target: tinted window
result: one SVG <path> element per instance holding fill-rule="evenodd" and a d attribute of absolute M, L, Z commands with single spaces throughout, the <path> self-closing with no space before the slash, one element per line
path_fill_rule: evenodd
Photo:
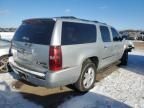
<path fill-rule="evenodd" d="M 108 27 L 104 26 L 100 26 L 100 29 L 103 42 L 111 42 L 110 35 L 110 33 Z"/>
<path fill-rule="evenodd" d="M 120 38 L 118 32 L 113 28 L 111 28 L 113 39 L 113 41 L 120 41 Z"/>
<path fill-rule="evenodd" d="M 52 32 L 54 27 L 54 23 L 56 22 L 53 21 L 33 21 L 29 22 L 24 22 L 19 28 L 16 32 L 14 37 L 13 40 L 18 41 L 24 42 L 28 42 L 37 44 L 41 44 L 46 45 L 50 44 L 51 36 L 52 36 Z"/>
<path fill-rule="evenodd" d="M 96 42 L 96 27 L 95 25 L 87 24 L 77 23 L 67 22 L 63 22 L 62 29 L 62 45 L 78 44 L 89 43 Z"/>

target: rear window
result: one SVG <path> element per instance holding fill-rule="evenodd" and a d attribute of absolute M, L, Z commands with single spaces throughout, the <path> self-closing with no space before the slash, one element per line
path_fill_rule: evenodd
<path fill-rule="evenodd" d="M 23 22 L 21 26 L 20 26 L 16 32 L 14 37 L 13 40 L 15 41 L 26 42 L 38 44 L 49 45 L 50 43 L 51 38 L 55 22 L 53 21 L 26 21 L 24 22 Z"/>
<path fill-rule="evenodd" d="M 76 44 L 91 43 L 96 42 L 96 26 L 91 24 L 76 23 L 70 22 L 63 22 L 62 29 L 62 45 L 67 45 Z"/>

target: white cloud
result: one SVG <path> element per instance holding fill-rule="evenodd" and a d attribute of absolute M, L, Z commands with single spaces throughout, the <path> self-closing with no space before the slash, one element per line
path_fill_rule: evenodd
<path fill-rule="evenodd" d="M 9 12 L 10 11 L 6 9 L 4 10 L 0 10 L 0 16 L 7 15 Z"/>
<path fill-rule="evenodd" d="M 65 13 L 70 13 L 71 11 L 71 9 L 65 9 Z"/>

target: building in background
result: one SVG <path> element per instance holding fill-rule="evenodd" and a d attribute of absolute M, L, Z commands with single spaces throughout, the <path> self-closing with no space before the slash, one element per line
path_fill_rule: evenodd
<path fill-rule="evenodd" d="M 129 40 L 143 40 L 142 36 L 143 38 L 144 36 L 144 31 L 138 30 L 123 30 L 125 31 L 120 31 L 120 34 L 124 37 L 125 37 Z"/>

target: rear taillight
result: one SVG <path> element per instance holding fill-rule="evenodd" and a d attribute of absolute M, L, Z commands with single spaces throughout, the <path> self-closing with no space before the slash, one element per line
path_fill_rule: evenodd
<path fill-rule="evenodd" d="M 62 69 L 62 57 L 61 46 L 50 46 L 49 53 L 49 69 L 52 71 L 57 71 Z"/>

